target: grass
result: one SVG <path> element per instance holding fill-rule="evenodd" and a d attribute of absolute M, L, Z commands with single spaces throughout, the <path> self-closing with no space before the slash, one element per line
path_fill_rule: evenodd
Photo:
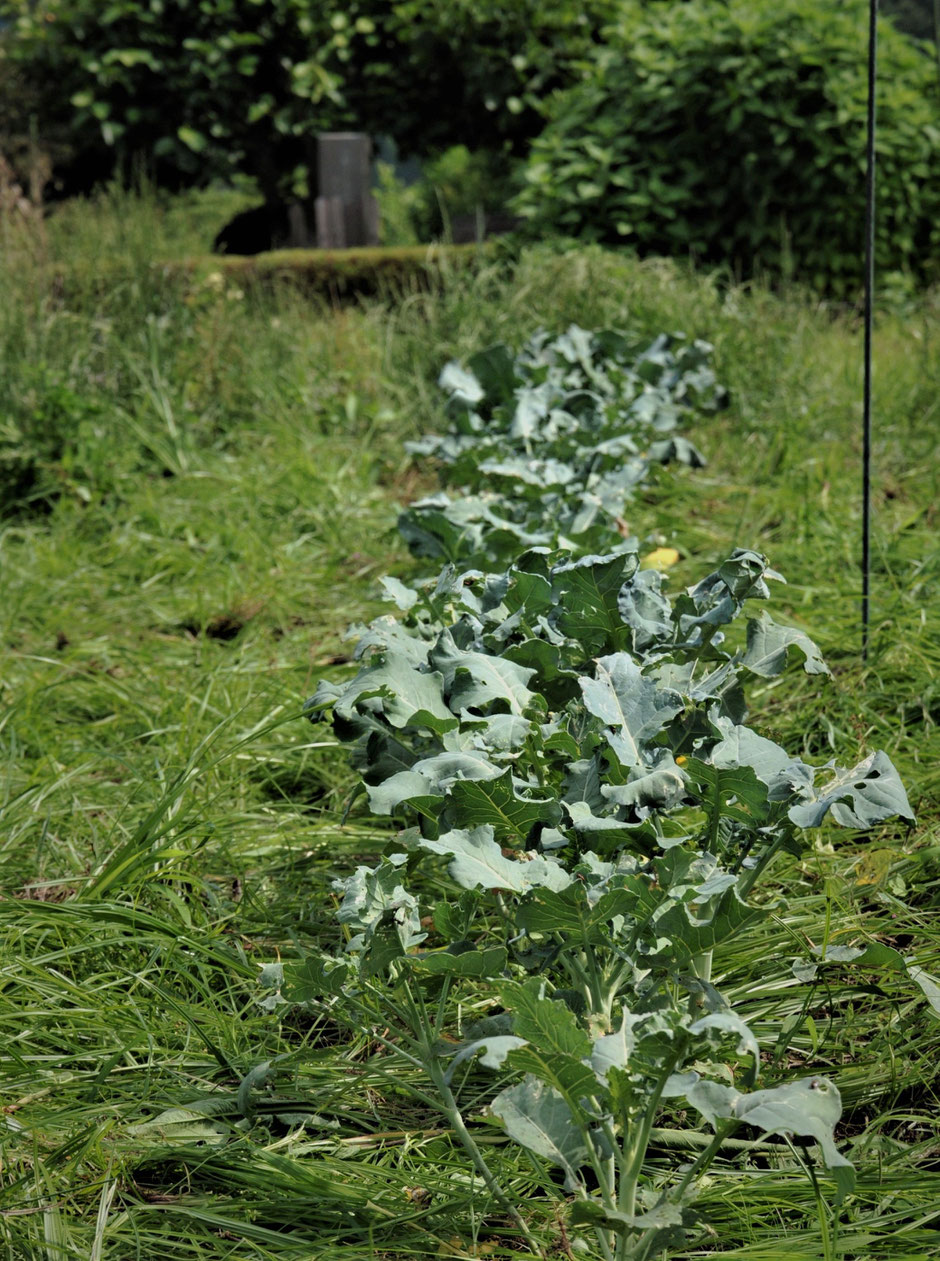
<path fill-rule="evenodd" d="M 920 825 L 871 837 L 823 833 L 810 861 L 779 867 L 779 914 L 715 960 L 716 977 L 757 1031 L 770 1064 L 834 1076 L 847 1107 L 842 1137 L 860 1169 L 856 1195 L 836 1209 L 807 1175 L 801 1153 L 778 1147 L 717 1165 L 700 1198 L 705 1230 L 675 1257 L 921 1259 L 935 1254 L 940 1182 L 937 1086 L 940 1023 L 906 975 L 829 969 L 807 986 L 789 968 L 809 944 L 891 941 L 928 971 L 940 972 L 940 671 L 937 423 L 940 394 L 940 306 L 928 295 L 880 314 L 876 336 L 876 483 L 872 647 L 867 664 L 859 656 L 860 331 L 855 317 L 800 296 L 736 289 L 669 264 L 545 247 L 451 280 L 443 291 L 331 310 L 278 291 L 256 292 L 208 275 L 188 282 L 150 266 L 169 251 L 188 252 L 208 210 L 115 197 L 93 209 L 71 207 L 42 241 L 6 239 L 0 331 L 0 657 L 0 1240 L 10 1261 L 266 1258 L 523 1256 L 509 1223 L 492 1211 L 440 1118 L 412 1093 L 420 1083 L 383 1065 L 366 1029 L 352 1038 L 320 1013 L 275 1006 L 259 982 L 266 964 L 333 937 L 331 878 L 380 850 L 389 834 L 359 809 L 340 821 L 356 779 L 330 734 L 299 714 L 318 678 L 346 670 L 346 624 L 375 615 L 378 576 L 416 572 L 395 533 L 395 506 L 434 479 L 404 461 L 401 440 L 441 423 L 434 378 L 444 361 L 501 337 L 517 343 L 537 324 L 679 329 L 711 339 L 734 404 L 693 436 L 710 460 L 698 473 L 667 472 L 636 505 L 630 524 L 643 539 L 680 549 L 674 584 L 695 581 L 735 545 L 759 547 L 787 577 L 773 611 L 809 629 L 834 667 L 833 681 L 792 677 L 751 690 L 757 725 L 818 762 L 884 747 L 907 781 Z M 566 1252 L 549 1170 L 529 1164 L 480 1118 L 481 1141 L 547 1247 Z M 61 262 L 91 266 L 107 256 L 110 281 L 63 295 L 50 279 Z M 677 1141 L 664 1115 L 661 1150 Z"/>

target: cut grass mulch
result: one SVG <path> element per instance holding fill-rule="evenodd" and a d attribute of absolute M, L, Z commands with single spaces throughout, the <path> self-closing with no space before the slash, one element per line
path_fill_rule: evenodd
<path fill-rule="evenodd" d="M 666 471 L 636 504 L 629 525 L 643 540 L 680 550 L 672 588 L 697 580 L 735 546 L 759 547 L 786 576 L 771 611 L 809 630 L 835 669 L 832 682 L 793 675 L 750 692 L 758 727 L 818 763 L 884 747 L 905 777 L 920 825 L 869 837 L 823 833 L 811 860 L 778 867 L 776 917 L 716 957 L 714 975 L 758 1033 L 768 1064 L 833 1077 L 847 1109 L 840 1137 L 860 1171 L 857 1191 L 841 1208 L 808 1176 L 802 1151 L 784 1146 L 718 1163 L 700 1195 L 703 1230 L 677 1257 L 898 1259 L 933 1256 L 940 1198 L 940 1137 L 936 1123 L 940 1020 L 905 976 L 831 968 L 807 984 L 789 966 L 811 946 L 882 940 L 940 972 L 940 669 L 937 420 L 940 395 L 940 318 L 932 299 L 880 317 L 876 340 L 875 558 L 872 649 L 866 664 L 858 652 L 860 333 L 854 323 L 801 299 L 729 289 L 666 264 L 544 249 L 455 280 L 446 292 L 328 312 L 289 293 L 169 279 L 152 285 L 140 240 L 109 292 L 64 298 L 22 270 L 0 319 L 0 400 L 20 435 L 2 448 L 18 479 L 0 527 L 4 598 L 0 615 L 0 883 L 0 1235 L 9 1258 L 299 1258 L 524 1256 L 435 1113 L 414 1097 L 407 1073 L 389 1074 L 365 1030 L 352 1040 L 321 1014 L 276 1005 L 259 983 L 264 966 L 314 943 L 338 943 L 330 881 L 384 846 L 389 822 L 342 814 L 356 780 L 331 732 L 303 720 L 300 707 L 319 677 L 349 670 L 345 626 L 376 615 L 378 576 L 418 572 L 395 534 L 395 505 L 416 490 L 401 440 L 441 424 L 435 378 L 444 361 L 501 337 L 517 344 L 538 324 L 677 329 L 710 339 L 733 406 L 692 436 L 710 460 L 701 472 Z M 533 1167 L 476 1109 L 467 1101 L 491 1160 L 549 1250 L 570 1247 L 551 1171 Z M 663 1116 L 662 1151 L 677 1140 Z"/>

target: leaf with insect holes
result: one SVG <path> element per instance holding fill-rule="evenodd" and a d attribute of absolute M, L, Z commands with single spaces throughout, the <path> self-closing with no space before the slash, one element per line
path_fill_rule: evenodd
<path fill-rule="evenodd" d="M 803 802 L 790 808 L 788 817 L 800 828 L 819 827 L 828 813 L 841 826 L 866 829 L 893 817 L 900 817 L 910 822 L 915 820 L 903 785 L 894 766 L 883 752 L 877 750 L 852 769 L 836 769 L 833 778 L 818 790 L 806 789 Z"/>

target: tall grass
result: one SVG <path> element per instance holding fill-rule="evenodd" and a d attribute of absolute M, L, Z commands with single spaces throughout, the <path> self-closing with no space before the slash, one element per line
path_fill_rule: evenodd
<path fill-rule="evenodd" d="M 719 1165 L 701 1200 L 706 1230 L 679 1256 L 925 1258 L 931 1255 L 938 1205 L 936 1073 L 940 1027 L 921 993 L 901 976 L 835 973 L 808 989 L 788 967 L 800 944 L 886 939 L 930 970 L 939 968 L 940 548 L 937 541 L 940 308 L 930 295 L 879 315 L 876 337 L 875 570 L 872 655 L 859 657 L 860 332 L 852 312 L 833 312 L 803 296 L 738 289 L 669 264 L 545 247 L 449 280 L 441 292 L 332 310 L 286 291 L 241 291 L 207 269 L 190 281 L 157 266 L 209 228 L 204 213 L 116 195 L 50 221 L 46 243 L 6 249 L 0 273 L 0 479 L 5 490 L 0 523 L 0 885 L 0 1235 L 9 1258 L 300 1258 L 521 1256 L 509 1224 L 493 1213 L 438 1117 L 413 1097 L 406 1075 L 390 1080 L 366 1033 L 350 1045 L 323 1014 L 284 1008 L 262 984 L 265 965 L 309 943 L 333 940 L 331 879 L 385 844 L 388 825 L 343 810 L 356 781 L 328 733 L 299 714 L 319 675 L 344 670 L 346 625 L 375 614 L 378 575 L 415 570 L 395 534 L 395 505 L 433 477 L 406 464 L 401 440 L 442 423 L 434 380 L 444 360 L 500 338 L 517 343 L 538 324 L 677 329 L 712 340 L 733 407 L 693 437 L 710 458 L 707 470 L 664 475 L 635 506 L 630 525 L 639 536 L 680 550 L 675 585 L 696 579 L 735 545 L 759 547 L 789 579 L 776 595 L 775 613 L 807 627 L 835 666 L 832 683 L 792 678 L 751 692 L 758 725 L 819 761 L 884 746 L 902 771 L 921 817 L 917 832 L 821 839 L 812 861 L 779 870 L 780 911 L 773 923 L 735 944 L 715 967 L 773 1058 L 835 1076 L 848 1106 L 844 1137 L 861 1172 L 857 1195 L 838 1211 L 815 1194 L 799 1153 L 777 1148 L 746 1163 Z M 494 1128 L 482 1131 L 504 1184 L 520 1194 L 538 1237 L 565 1255 L 548 1172 L 520 1159 Z M 661 1143 L 676 1141 L 664 1116 Z"/>

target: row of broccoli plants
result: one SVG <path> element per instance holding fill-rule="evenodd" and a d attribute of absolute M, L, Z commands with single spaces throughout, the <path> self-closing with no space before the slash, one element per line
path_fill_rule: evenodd
<path fill-rule="evenodd" d="M 516 355 L 502 343 L 472 356 L 466 366 L 450 362 L 441 374 L 450 431 L 407 444 L 413 454 L 433 457 L 457 496 L 443 492 L 414 502 L 400 517 L 399 529 L 415 554 L 468 566 L 499 567 L 511 562 L 523 550 L 540 545 L 584 552 L 610 550 L 611 540 L 627 534 L 624 515 L 628 501 L 656 467 L 674 460 L 697 468 L 705 463 L 697 448 L 677 431 L 691 415 L 713 412 L 726 405 L 726 392 L 715 380 L 709 343 L 665 334 L 649 343 L 612 330 L 589 332 L 575 326 L 553 340 L 540 331 Z"/>
<path fill-rule="evenodd" d="M 912 811 L 890 759 L 876 752 L 852 768 L 814 767 L 747 726 L 744 683 L 777 676 L 795 657 L 811 675 L 828 672 L 812 640 L 753 609 L 777 576 L 759 553 L 736 549 L 716 571 L 670 600 L 658 571 L 641 569 L 636 548 L 620 538 L 606 555 L 572 555 L 570 513 L 586 499 L 597 447 L 591 434 L 573 500 L 552 492 L 515 508 L 505 496 L 495 534 L 473 533 L 472 554 L 493 557 L 508 547 L 504 521 L 529 524 L 541 505 L 568 524 L 552 546 L 535 545 L 487 571 L 446 566 L 438 578 L 410 585 L 384 580 L 399 615 L 376 618 L 360 635 L 358 673 L 349 682 L 322 682 L 309 707 L 351 745 L 371 811 L 406 824 L 379 861 L 336 883 L 345 948 L 339 953 L 316 951 L 277 972 L 285 1000 L 326 1005 L 341 1024 L 370 1031 L 388 1061 L 410 1065 L 415 1093 L 446 1117 L 485 1186 L 536 1255 L 539 1244 L 485 1156 L 480 1126 L 499 1123 L 514 1144 L 560 1170 L 572 1224 L 593 1230 L 604 1261 L 642 1261 L 696 1230 L 695 1189 L 714 1159 L 735 1147 L 734 1134 L 802 1136 L 816 1143 L 843 1196 L 854 1172 L 833 1139 L 841 1108 L 837 1087 L 821 1075 L 759 1087 L 761 1056 L 756 1036 L 712 981 L 713 954 L 777 907 L 758 885 L 780 853 L 800 855 L 823 820 L 862 830 Z M 693 389 L 714 402 L 719 395 L 704 359 L 686 374 L 667 345 L 626 367 L 628 339 L 571 332 L 566 341 L 532 340 L 512 369 L 502 349 L 474 361 L 472 379 L 448 368 L 444 383 L 468 400 L 494 362 L 518 402 L 549 382 L 554 392 L 590 374 L 607 416 L 619 407 L 618 382 L 632 401 L 656 393 L 653 424 L 667 430 Z M 685 1136 L 670 1177 L 649 1177 L 648 1153 L 665 1120 L 700 1116 Z M 461 403 L 454 433 L 433 449 L 472 462 L 464 424 L 483 413 Z M 411 878 L 420 865 L 424 888 L 431 867 L 442 893 L 423 908 Z M 859 956 L 867 966 L 906 966 L 895 951 L 875 945 Z M 486 437 L 487 443 L 522 442 L 518 434 Z M 655 385 L 641 375 L 655 358 Z"/>

